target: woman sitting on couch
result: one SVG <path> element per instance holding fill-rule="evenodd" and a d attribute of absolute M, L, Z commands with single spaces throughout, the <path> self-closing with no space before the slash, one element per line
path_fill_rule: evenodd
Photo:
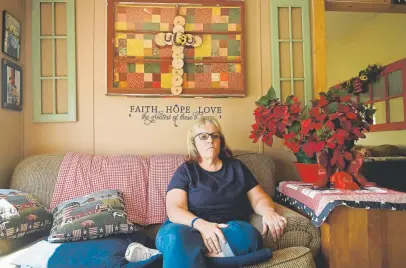
<path fill-rule="evenodd" d="M 231 157 L 231 152 L 227 149 L 225 139 L 221 132 L 221 126 L 215 117 L 207 117 L 203 116 L 189 129 L 187 141 L 188 149 L 188 160 L 177 169 L 170 182 L 167 189 L 166 203 L 168 218 L 158 232 L 156 239 L 156 247 L 163 255 L 163 268 L 182 267 L 191 267 L 195 268 L 219 266 L 242 266 L 262 262 L 272 257 L 271 249 L 263 249 L 263 239 L 258 230 L 248 223 L 250 214 L 254 212 L 263 217 L 263 235 L 270 231 L 274 240 L 280 237 L 287 223 L 286 219 L 275 212 L 273 202 L 260 186 L 248 168 L 239 160 Z"/>

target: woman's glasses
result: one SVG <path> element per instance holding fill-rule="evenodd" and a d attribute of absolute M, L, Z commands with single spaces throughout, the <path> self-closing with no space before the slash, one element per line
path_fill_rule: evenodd
<path fill-rule="evenodd" d="M 216 132 L 210 133 L 202 132 L 204 133 L 200 133 L 196 135 L 195 135 L 194 139 L 195 138 L 198 136 L 200 140 L 206 140 L 211 136 L 213 140 L 215 139 L 219 139 L 221 137 L 221 133 L 220 132 Z"/>

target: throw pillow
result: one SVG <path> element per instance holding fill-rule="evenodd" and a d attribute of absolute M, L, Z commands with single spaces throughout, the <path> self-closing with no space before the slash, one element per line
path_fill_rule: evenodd
<path fill-rule="evenodd" d="M 119 233 L 131 233 L 142 228 L 140 225 L 133 224 L 128 220 L 123 199 L 123 193 L 119 190 L 106 190 L 79 197 L 74 198 L 59 204 L 53 209 L 54 222 L 48 240 L 50 242 L 57 242 L 74 241 L 91 239 L 95 239 Z"/>
<path fill-rule="evenodd" d="M 52 226 L 52 215 L 35 197 L 28 193 L 13 189 L 0 189 L 0 255 L 6 254 L 17 248 L 18 248 L 27 243 L 47 234 Z"/>

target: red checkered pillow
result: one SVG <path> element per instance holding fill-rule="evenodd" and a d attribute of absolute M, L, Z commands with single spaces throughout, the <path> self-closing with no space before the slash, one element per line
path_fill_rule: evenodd
<path fill-rule="evenodd" d="M 147 214 L 146 224 L 152 224 L 161 223 L 167 218 L 166 211 L 165 201 L 166 199 L 166 190 L 172 176 L 176 170 L 185 160 L 185 155 L 158 155 L 156 156 L 151 156 L 149 159 L 149 178 L 147 200 Z"/>

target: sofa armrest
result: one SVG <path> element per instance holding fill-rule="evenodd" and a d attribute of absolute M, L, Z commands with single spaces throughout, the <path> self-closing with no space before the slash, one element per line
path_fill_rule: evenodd
<path fill-rule="evenodd" d="M 319 254 L 321 245 L 321 241 L 320 230 L 316 227 L 312 225 L 310 220 L 296 212 L 283 206 L 279 204 L 275 203 L 276 207 L 276 212 L 286 218 L 288 223 L 280 239 L 274 242 L 270 233 L 267 234 L 264 238 L 264 246 L 271 249 L 276 250 L 292 247 L 296 247 L 301 246 L 306 247 L 310 249 L 314 258 Z M 262 217 L 254 213 L 252 213 L 250 220 L 251 224 L 261 232 L 262 232 Z"/>

